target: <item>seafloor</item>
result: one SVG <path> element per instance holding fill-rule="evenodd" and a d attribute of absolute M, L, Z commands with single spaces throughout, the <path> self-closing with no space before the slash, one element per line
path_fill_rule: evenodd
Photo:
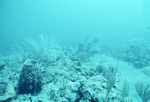
<path fill-rule="evenodd" d="M 34 39 L 29 39 L 23 40 L 20 44 L 16 43 L 2 44 L 0 51 L 0 102 L 148 102 L 150 99 L 150 87 L 148 83 L 150 83 L 150 43 L 142 39 L 133 39 L 128 42 L 125 42 L 117 44 L 101 44 L 101 42 L 96 39 L 91 40 L 87 39 L 84 41 L 66 44 L 59 44 L 53 41 L 51 42 L 41 35 L 38 41 Z"/>

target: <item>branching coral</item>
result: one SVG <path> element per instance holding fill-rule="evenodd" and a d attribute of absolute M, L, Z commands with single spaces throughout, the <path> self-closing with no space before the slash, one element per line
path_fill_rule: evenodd
<path fill-rule="evenodd" d="M 123 86 L 121 90 L 121 95 L 120 93 L 121 97 L 121 102 L 124 102 L 126 100 L 127 101 L 126 97 L 127 98 L 128 97 L 130 89 L 129 88 L 129 82 L 128 84 L 127 80 L 125 80 Z"/>
<path fill-rule="evenodd" d="M 98 43 L 98 39 L 93 39 L 93 40 L 89 42 L 86 40 L 88 40 L 87 37 L 83 43 L 79 43 L 78 48 L 76 54 L 79 60 L 80 59 L 82 61 L 88 61 L 89 59 L 89 58 L 98 53 L 98 51 L 93 49 L 96 45 Z"/>
<path fill-rule="evenodd" d="M 116 81 L 116 77 L 118 70 L 117 72 L 117 67 L 116 69 L 112 66 L 109 65 L 108 68 L 104 68 L 104 76 L 106 80 L 106 84 L 107 88 L 106 86 L 107 91 L 106 98 L 107 99 L 110 92 L 113 86 L 115 86 Z"/>

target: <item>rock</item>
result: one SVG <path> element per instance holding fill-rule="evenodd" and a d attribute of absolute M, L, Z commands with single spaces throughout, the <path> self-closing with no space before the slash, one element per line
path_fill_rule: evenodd
<path fill-rule="evenodd" d="M 0 82 L 0 102 L 4 101 L 8 101 L 7 100 L 14 97 L 15 95 L 15 91 L 13 86 L 4 82 Z"/>
<path fill-rule="evenodd" d="M 0 61 L 0 69 L 3 69 L 6 64 L 4 61 Z"/>
<path fill-rule="evenodd" d="M 150 67 L 146 67 L 142 69 L 142 72 L 146 75 L 150 77 Z"/>

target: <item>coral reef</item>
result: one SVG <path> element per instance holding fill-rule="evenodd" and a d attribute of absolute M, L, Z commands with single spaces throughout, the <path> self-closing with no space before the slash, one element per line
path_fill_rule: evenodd
<path fill-rule="evenodd" d="M 100 76 L 94 76 L 88 79 L 88 80 L 84 82 L 80 82 L 80 85 L 78 91 L 79 99 L 76 100 L 80 100 L 82 102 L 97 102 L 106 101 L 113 102 L 118 100 L 118 96 L 117 98 L 118 93 L 116 89 L 114 88 L 116 87 L 111 87 L 113 88 L 109 91 L 109 95 L 108 96 L 108 91 L 107 87 L 108 87 L 106 83 L 106 79 L 104 77 Z"/>
<path fill-rule="evenodd" d="M 72 46 L 58 46 L 50 47 L 47 45 L 47 41 L 44 36 L 40 35 L 39 41 L 34 39 L 26 40 L 28 44 L 24 45 L 24 54 L 20 55 L 12 55 L 8 57 L 5 57 L 5 60 L 1 59 L 2 61 L 6 62 L 5 67 L 0 72 L 1 81 L 6 79 L 6 82 L 10 82 L 16 89 L 17 94 L 15 98 L 9 101 L 16 102 L 48 102 L 132 102 L 132 97 L 128 97 L 129 95 L 129 87 L 127 82 L 124 83 L 123 87 L 120 88 L 120 77 L 119 75 L 122 75 L 118 67 L 114 67 L 115 63 L 107 61 L 107 64 L 105 61 L 108 57 L 107 55 L 105 60 L 104 57 L 99 57 L 100 52 L 104 52 L 96 49 L 96 45 L 98 42 L 97 38 L 90 41 L 89 42 L 87 38 L 83 43 L 77 43 L 76 46 L 78 47 Z M 111 56 L 122 60 L 125 54 L 127 54 L 129 47 L 119 50 L 115 50 L 110 48 L 111 54 L 109 54 L 108 48 L 106 52 L 104 51 L 106 53 Z M 3 90 L 0 90 L 1 95 L 6 92 L 5 84 Z M 97 59 L 101 59 L 100 61 L 104 61 L 104 65 L 100 62 L 98 62 Z M 32 48 L 28 49 L 30 44 Z M 131 64 L 135 62 L 133 61 Z M 33 58 L 35 59 L 28 59 Z M 130 62 L 132 61 L 127 60 Z"/>
<path fill-rule="evenodd" d="M 150 54 L 149 56 L 150 50 L 150 44 L 149 42 L 144 40 L 145 39 L 134 39 L 130 41 L 129 44 L 117 46 L 104 46 L 102 47 L 103 51 L 102 52 L 114 58 L 125 61 L 131 64 L 135 67 L 137 68 L 141 68 L 146 67 L 150 65 Z"/>

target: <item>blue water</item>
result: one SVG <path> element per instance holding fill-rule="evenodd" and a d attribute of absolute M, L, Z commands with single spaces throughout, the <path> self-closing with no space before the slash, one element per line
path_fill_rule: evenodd
<path fill-rule="evenodd" d="M 81 38 L 82 39 L 86 37 L 96 37 L 103 41 L 112 41 L 110 42 L 121 40 L 127 40 L 133 38 L 143 38 L 148 39 L 150 31 L 148 28 L 150 25 L 150 19 L 149 21 L 150 15 L 149 7 L 150 1 L 148 0 L 91 0 L 20 0 L 1 0 L 0 3 L 0 39 L 3 40 L 11 38 L 15 39 L 19 39 L 31 37 L 35 37 L 39 34 L 41 34 L 60 39 L 64 38 L 65 39 L 73 39 L 71 38 L 77 39 Z"/>

